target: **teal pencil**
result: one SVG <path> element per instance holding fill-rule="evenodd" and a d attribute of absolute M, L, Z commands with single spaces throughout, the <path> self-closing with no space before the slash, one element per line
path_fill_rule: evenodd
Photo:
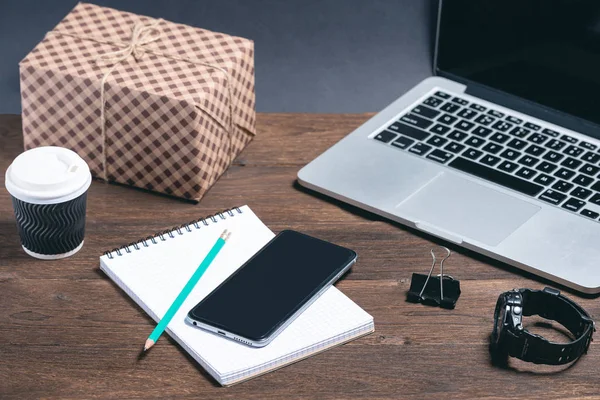
<path fill-rule="evenodd" d="M 179 294 L 163 317 L 145 342 L 144 348 L 144 352 L 150 349 L 157 341 L 171 320 L 202 276 L 218 254 L 231 235 L 226 229 L 220 236 L 212 248 L 189 280 Z"/>

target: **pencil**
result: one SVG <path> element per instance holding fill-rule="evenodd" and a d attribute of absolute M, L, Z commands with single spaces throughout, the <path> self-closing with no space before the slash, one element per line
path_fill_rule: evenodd
<path fill-rule="evenodd" d="M 174 301 L 168 310 L 145 342 L 143 350 L 144 352 L 150 349 L 157 341 L 171 320 L 202 276 L 218 254 L 231 235 L 232 234 L 225 229 L 206 256 Z"/>

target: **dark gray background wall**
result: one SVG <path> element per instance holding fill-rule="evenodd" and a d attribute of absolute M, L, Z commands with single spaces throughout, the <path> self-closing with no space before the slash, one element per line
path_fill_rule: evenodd
<path fill-rule="evenodd" d="M 354 112 L 377 111 L 431 73 L 435 10 L 433 0 L 89 0 L 96 4 L 151 16 L 253 39 L 255 43 L 257 110 L 267 112 Z M 75 6 L 77 0 L 0 0 L 0 113 L 20 113 L 18 62 Z"/>

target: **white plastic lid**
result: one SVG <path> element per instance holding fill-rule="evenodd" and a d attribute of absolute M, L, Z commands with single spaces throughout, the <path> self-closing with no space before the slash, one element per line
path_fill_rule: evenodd
<path fill-rule="evenodd" d="M 31 149 L 19 155 L 7 169 L 5 183 L 8 192 L 13 196 L 23 201 L 36 204 L 51 204 L 64 202 L 75 198 L 84 193 L 89 187 L 91 183 L 91 174 L 88 166 L 85 161 L 74 152 L 64 148 L 52 146 Z"/>

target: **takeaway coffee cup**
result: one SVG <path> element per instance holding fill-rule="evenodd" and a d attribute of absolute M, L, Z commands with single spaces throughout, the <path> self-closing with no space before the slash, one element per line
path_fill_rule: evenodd
<path fill-rule="evenodd" d="M 5 183 L 7 190 L 11 195 L 22 247 L 27 254 L 40 259 L 55 259 L 64 258 L 74 254 L 83 246 L 85 224 L 87 191 L 91 183 L 91 176 L 89 168 L 85 161 L 74 152 L 65 148 L 48 146 L 29 150 L 19 155 L 7 169 Z"/>

